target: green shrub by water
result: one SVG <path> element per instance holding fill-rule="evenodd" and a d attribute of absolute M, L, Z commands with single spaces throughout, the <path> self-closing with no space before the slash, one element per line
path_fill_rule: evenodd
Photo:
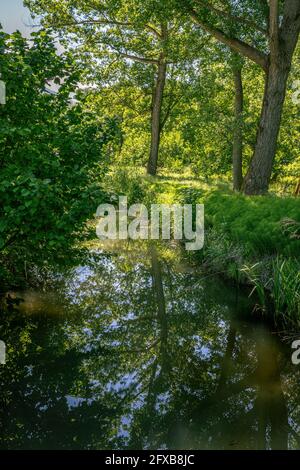
<path fill-rule="evenodd" d="M 261 311 L 272 311 L 276 321 L 299 326 L 300 320 L 300 200 L 292 197 L 286 198 L 271 196 L 249 197 L 231 192 L 227 188 L 221 190 L 197 191 L 182 188 L 176 196 L 183 203 L 203 203 L 205 207 L 206 237 L 203 251 L 197 255 L 205 265 L 214 271 L 238 282 L 249 283 L 253 286 L 251 294 L 255 294 Z"/>
<path fill-rule="evenodd" d="M 300 199 L 293 197 L 259 196 L 249 197 L 229 191 L 226 187 L 219 190 L 199 191 L 181 190 L 177 197 L 183 203 L 203 203 L 205 207 L 205 217 L 206 227 L 216 227 L 223 232 L 228 234 L 231 240 L 243 245 L 244 250 L 247 255 L 281 254 L 290 257 L 300 257 L 300 240 L 298 235 L 300 220 Z"/>

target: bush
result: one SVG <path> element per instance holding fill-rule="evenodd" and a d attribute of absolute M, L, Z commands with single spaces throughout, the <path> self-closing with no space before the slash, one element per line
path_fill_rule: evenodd
<path fill-rule="evenodd" d="M 215 273 L 219 273 L 238 282 L 249 284 L 253 286 L 252 294 L 256 294 L 260 311 L 274 313 L 274 320 L 299 326 L 300 322 L 300 274 L 299 270 L 300 246 L 300 204 L 297 198 L 283 198 L 272 196 L 249 197 L 229 191 L 223 187 L 223 190 L 210 190 L 180 189 L 176 197 L 183 203 L 204 203 L 205 207 L 206 231 L 205 247 L 201 253 L 196 254 L 202 263 Z"/>
<path fill-rule="evenodd" d="M 43 31 L 33 35 L 31 46 L 18 32 L 11 35 L 0 34 L 0 45 L 5 52 L 0 59 L 2 78 L 6 83 L 7 91 L 7 102 L 0 110 L 0 246 L 2 261 L 2 276 L 6 267 L 8 271 L 15 271 L 26 262 L 42 263 L 46 260 L 57 259 L 61 254 L 66 255 L 66 251 L 78 237 L 86 220 L 93 214 L 104 197 L 100 184 L 106 165 L 104 146 L 113 137 L 114 127 L 112 122 L 99 119 L 95 113 L 86 111 L 83 104 L 79 102 L 70 104 L 69 94 L 74 91 L 79 77 L 78 71 L 70 58 L 57 55 L 53 40 Z M 46 84 L 54 80 L 59 86 L 57 93 L 45 93 Z"/>
<path fill-rule="evenodd" d="M 248 197 L 243 195 L 239 195 L 229 192 L 214 191 L 206 193 L 200 199 L 205 204 L 206 220 L 208 225 L 216 227 L 222 227 L 222 230 L 229 234 L 231 239 L 243 245 L 246 255 L 251 256 L 270 254 L 275 255 L 280 254 L 289 257 L 300 257 L 300 240 L 294 239 L 287 235 L 282 225 L 283 221 L 288 218 L 300 223 L 300 206 L 299 201 L 295 198 L 282 198 L 274 196 L 256 197 Z"/>

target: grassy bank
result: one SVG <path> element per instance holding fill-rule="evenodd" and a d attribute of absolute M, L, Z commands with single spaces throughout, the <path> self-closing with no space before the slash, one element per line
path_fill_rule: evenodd
<path fill-rule="evenodd" d="M 155 178 L 144 176 L 143 171 L 133 172 L 117 169 L 107 181 L 107 188 L 114 193 L 128 195 L 129 203 L 143 202 L 147 205 L 154 203 L 203 203 L 205 207 L 205 215 L 206 235 L 204 249 L 191 255 L 208 270 L 221 275 L 237 283 L 251 286 L 251 291 L 257 294 L 259 310 L 265 314 L 272 314 L 277 322 L 290 326 L 300 326 L 300 204 L 299 199 L 291 197 L 281 197 L 274 194 L 269 196 L 249 197 L 232 192 L 226 183 L 215 180 L 196 180 L 189 175 L 164 174 Z"/>

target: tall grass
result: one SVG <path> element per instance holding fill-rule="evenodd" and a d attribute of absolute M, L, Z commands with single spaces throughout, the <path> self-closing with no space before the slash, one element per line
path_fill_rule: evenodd
<path fill-rule="evenodd" d="M 250 282 L 253 286 L 250 296 L 256 293 L 259 301 L 258 307 L 262 312 L 266 312 L 267 308 L 267 299 L 266 286 L 263 280 L 261 273 L 261 269 L 262 263 L 257 263 L 251 266 L 244 265 L 241 270 L 246 276 Z"/>
<path fill-rule="evenodd" d="M 271 262 L 269 270 L 265 263 L 259 262 L 252 266 L 244 266 L 242 270 L 247 276 L 250 281 L 254 286 L 251 295 L 255 292 L 257 294 L 262 311 L 273 309 L 274 317 L 276 322 L 280 321 L 286 324 L 293 324 L 300 327 L 300 267 L 299 262 L 294 259 L 287 259 L 277 256 Z M 268 280 L 262 275 L 267 270 L 269 271 Z"/>
<path fill-rule="evenodd" d="M 271 296 L 274 303 L 275 313 L 276 317 L 283 316 L 286 322 L 292 322 L 300 326 L 300 264 L 294 260 L 284 259 L 277 257 L 273 262 L 273 274 L 271 282 Z"/>

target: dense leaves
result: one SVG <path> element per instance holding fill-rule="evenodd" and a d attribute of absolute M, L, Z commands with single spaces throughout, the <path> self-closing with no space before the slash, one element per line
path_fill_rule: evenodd
<path fill-rule="evenodd" d="M 104 147 L 114 134 L 114 122 L 100 118 L 90 111 L 84 111 L 84 104 L 71 97 L 79 78 L 79 70 L 69 56 L 58 56 L 54 40 L 44 32 L 33 34 L 31 44 L 17 32 L 9 36 L 1 32 L 1 44 L 4 51 L 0 59 L 2 78 L 6 83 L 7 95 L 7 103 L 0 110 L 0 249 L 10 263 L 14 263 L 13 251 L 23 255 L 23 260 L 41 260 L 61 253 L 62 248 L 67 248 L 78 234 L 85 220 L 92 215 L 103 198 L 103 192 L 99 185 L 105 169 L 107 159 Z"/>

